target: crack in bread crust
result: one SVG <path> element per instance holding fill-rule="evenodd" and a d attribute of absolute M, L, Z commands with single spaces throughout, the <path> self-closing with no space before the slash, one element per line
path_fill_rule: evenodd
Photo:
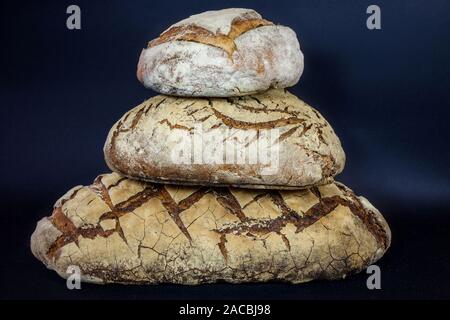
<path fill-rule="evenodd" d="M 204 98 L 180 98 L 161 95 L 151 98 L 124 115 L 111 129 L 104 147 L 106 162 L 111 169 L 127 176 L 154 182 L 173 182 L 185 184 L 224 185 L 233 185 L 245 187 L 290 189 L 305 187 L 326 182 L 342 171 L 345 163 L 345 155 L 339 140 L 328 122 L 315 110 L 285 90 L 271 90 L 264 93 L 244 97 L 224 99 Z M 222 162 L 186 164 L 176 156 L 172 157 L 173 149 L 180 150 L 181 154 L 192 155 L 193 140 L 198 132 L 198 127 L 209 136 L 231 134 L 238 140 L 255 133 L 254 139 L 278 134 L 274 143 L 279 147 L 278 171 L 270 175 L 262 173 L 268 165 L 257 159 L 257 163 L 234 163 Z M 227 147 L 239 148 L 243 155 L 252 147 L 250 142 L 238 144 L 226 136 L 221 142 L 223 149 Z M 184 136 L 192 140 L 186 142 Z"/>
<path fill-rule="evenodd" d="M 191 25 L 175 26 L 164 32 L 157 38 L 149 42 L 147 48 L 150 48 L 171 41 L 190 41 L 214 46 L 222 49 L 227 52 L 228 56 L 230 57 L 236 49 L 236 45 L 234 41 L 237 37 L 248 31 L 262 26 L 273 25 L 272 22 L 262 19 L 251 19 L 247 20 L 239 19 L 234 19 L 231 25 L 230 31 L 227 35 L 214 33 L 204 28 L 190 24 Z"/>
<path fill-rule="evenodd" d="M 253 190 L 202 187 L 192 188 L 149 184 L 124 178 L 117 174 L 106 174 L 98 177 L 91 186 L 80 188 L 57 202 L 50 221 L 60 233 L 56 240 L 46 246 L 49 250 L 35 255 L 46 259 L 45 263 L 55 270 L 62 270 L 67 262 L 79 264 L 87 281 L 131 283 L 154 283 L 169 282 L 190 284 L 212 282 L 221 279 L 232 282 L 278 280 L 301 282 L 316 278 L 334 279 L 348 273 L 357 272 L 369 263 L 379 258 L 390 244 L 390 234 L 375 213 L 363 206 L 351 190 L 339 184 L 333 184 L 296 191 Z M 157 216 L 162 228 L 156 240 L 148 241 L 158 229 L 158 224 L 147 224 Z M 103 258 L 96 256 L 113 244 L 114 258 L 108 254 Z M 142 236 L 131 234 L 144 227 Z M 110 227 L 103 227 L 106 221 L 114 222 Z M 171 223 L 178 231 L 166 229 Z M 82 218 L 83 224 L 76 223 L 74 218 Z M 98 222 L 89 222 L 92 214 Z M 278 255 L 285 257 L 278 261 Z M 106 265 L 100 261 L 110 261 Z"/>
<path fill-rule="evenodd" d="M 158 38 L 151 40 L 141 52 L 136 72 L 137 79 L 146 87 L 160 93 L 178 96 L 219 97 L 242 96 L 267 90 L 271 88 L 283 88 L 292 86 L 297 83 L 303 71 L 303 57 L 297 37 L 293 30 L 283 25 L 276 25 L 264 19 L 255 10 L 243 9 L 225 9 L 216 11 L 211 11 L 192 16 L 176 23 L 160 34 Z"/>

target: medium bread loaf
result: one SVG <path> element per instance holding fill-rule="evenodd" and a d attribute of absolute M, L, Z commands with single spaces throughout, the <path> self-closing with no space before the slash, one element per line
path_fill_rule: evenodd
<path fill-rule="evenodd" d="M 180 98 L 161 95 L 151 98 L 124 115 L 111 129 L 104 148 L 106 162 L 111 169 L 124 175 L 153 182 L 172 183 L 190 185 L 231 185 L 241 187 L 258 188 L 296 189 L 308 186 L 327 183 L 333 177 L 342 171 L 345 163 L 345 155 L 338 138 L 329 124 L 316 110 L 285 90 L 275 89 L 259 94 L 233 98 Z"/>
<path fill-rule="evenodd" d="M 297 83 L 303 71 L 303 56 L 295 32 L 287 27 L 274 24 L 264 19 L 254 10 L 233 8 L 216 11 L 210 11 L 192 16 L 171 26 L 156 39 L 150 41 L 147 48 L 142 51 L 138 64 L 137 77 L 147 87 L 164 94 L 187 96 L 201 96 L 218 97 L 239 96 L 266 90 L 270 88 L 285 88 Z"/>
<path fill-rule="evenodd" d="M 295 191 L 256 190 L 224 188 L 173 186 L 140 182 L 113 173 L 99 176 L 91 186 L 73 188 L 56 203 L 52 216 L 41 220 L 31 238 L 31 248 L 34 255 L 48 267 L 64 277 L 69 266 L 74 265 L 80 268 L 82 280 L 98 283 L 130 283 L 145 284 L 168 283 L 191 284 L 209 283 L 221 280 L 229 282 L 284 281 L 297 283 L 318 279 L 337 279 L 361 270 L 378 260 L 389 247 L 391 239 L 390 230 L 381 214 L 364 198 L 358 197 L 344 185 L 337 183 Z"/>

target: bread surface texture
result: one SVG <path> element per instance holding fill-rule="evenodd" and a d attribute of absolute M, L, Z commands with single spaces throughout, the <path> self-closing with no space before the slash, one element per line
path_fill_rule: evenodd
<path fill-rule="evenodd" d="M 273 89 L 263 93 L 241 97 L 227 98 L 189 98 L 160 95 L 152 98 L 126 113 L 111 129 L 104 147 L 105 158 L 108 165 L 112 170 L 127 176 L 153 182 L 171 183 L 189 185 L 233 186 L 251 188 L 295 189 L 325 183 L 344 169 L 345 155 L 339 140 L 329 123 L 316 110 L 285 90 L 281 89 Z"/>
<path fill-rule="evenodd" d="M 275 24 L 262 18 L 258 13 L 250 9 L 233 8 L 214 11 L 209 11 L 194 15 L 171 26 L 157 38 L 149 42 L 147 48 L 143 49 L 138 62 L 137 77 L 145 86 L 163 94 L 186 96 L 198 96 L 219 97 L 238 96 L 262 91 L 272 88 L 283 88 L 296 85 L 303 71 L 303 55 L 295 32 L 290 28 Z"/>
<path fill-rule="evenodd" d="M 97 176 L 92 185 L 75 187 L 56 202 L 52 215 L 39 222 L 31 238 L 32 253 L 47 266 L 63 277 L 68 277 L 67 268 L 72 265 L 80 268 L 82 281 L 98 283 L 147 284 L 172 283 L 189 285 L 225 281 L 233 283 L 275 281 L 299 283 L 317 279 L 337 279 L 362 270 L 379 259 L 389 247 L 391 239 L 389 227 L 380 213 L 364 198 L 358 197 L 348 188 L 338 182 L 299 191 L 251 190 L 230 188 L 186 187 L 146 183 L 126 178 L 116 173 Z"/>

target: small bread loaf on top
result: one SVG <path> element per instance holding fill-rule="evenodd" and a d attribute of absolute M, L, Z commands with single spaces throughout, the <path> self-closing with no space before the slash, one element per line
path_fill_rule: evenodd
<path fill-rule="evenodd" d="M 271 88 L 283 88 L 296 85 L 303 71 L 303 56 L 295 32 L 288 27 L 277 25 L 264 19 L 254 10 L 233 8 L 216 11 L 209 11 L 192 16 L 171 26 L 156 39 L 149 42 L 147 48 L 142 51 L 138 64 L 137 77 L 147 87 L 164 94 L 184 96 L 200 96 L 219 97 L 238 96 L 263 91 Z"/>

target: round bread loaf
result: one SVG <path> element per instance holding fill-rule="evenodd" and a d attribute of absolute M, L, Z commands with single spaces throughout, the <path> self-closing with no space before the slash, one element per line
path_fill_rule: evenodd
<path fill-rule="evenodd" d="M 239 96 L 266 90 L 270 88 L 285 88 L 297 83 L 303 71 L 303 56 L 295 32 L 287 27 L 274 24 L 264 19 L 254 10 L 233 8 L 216 11 L 210 11 L 194 15 L 171 26 L 156 39 L 149 42 L 147 48 L 142 51 L 138 64 L 137 77 L 147 87 L 164 94 L 184 96 L 201 96 L 218 97 Z"/>
<path fill-rule="evenodd" d="M 283 281 L 297 283 L 318 279 L 337 279 L 362 270 L 382 257 L 390 245 L 391 237 L 389 227 L 380 213 L 364 198 L 358 197 L 344 185 L 337 183 L 295 191 L 254 190 L 202 187 L 186 187 L 147 183 L 129 179 L 115 173 L 99 176 L 91 186 L 73 188 L 56 203 L 52 216 L 41 220 L 31 238 L 32 253 L 49 268 L 66 278 L 72 273 L 66 273 L 69 266 L 79 267 L 82 281 L 101 283 L 153 284 L 162 283 L 195 284 L 216 282 L 222 280 L 234 283 L 246 282 Z"/>
<path fill-rule="evenodd" d="M 338 138 L 329 124 L 316 110 L 285 90 L 281 89 L 273 89 L 259 94 L 230 98 L 180 98 L 161 95 L 151 98 L 125 114 L 110 130 L 104 149 L 106 162 L 111 169 L 126 176 L 153 182 L 198 185 L 232 186 L 250 188 L 295 189 L 326 183 L 343 170 L 345 159 L 345 155 Z"/>

